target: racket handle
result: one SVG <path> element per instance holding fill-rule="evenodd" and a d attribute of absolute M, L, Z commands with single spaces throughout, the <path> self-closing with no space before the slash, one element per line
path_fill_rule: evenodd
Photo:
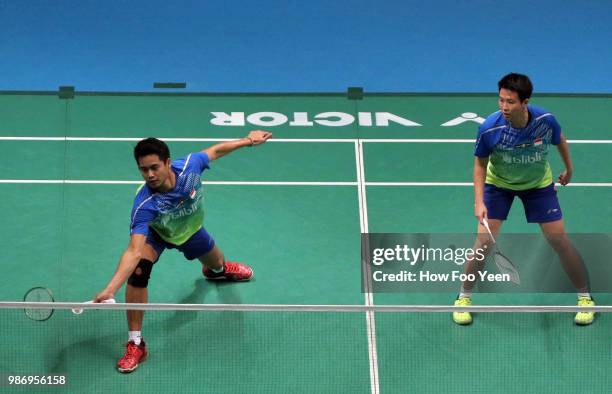
<path fill-rule="evenodd" d="M 491 238 L 494 244 L 496 241 L 490 229 L 489 224 L 486 218 L 482 218 L 484 219 L 482 221 L 484 226 Z"/>

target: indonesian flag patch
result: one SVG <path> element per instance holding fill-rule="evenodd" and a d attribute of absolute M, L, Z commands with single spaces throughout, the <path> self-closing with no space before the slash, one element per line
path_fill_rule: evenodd
<path fill-rule="evenodd" d="M 538 146 L 542 145 L 542 138 L 537 138 L 534 142 L 534 146 Z"/>
<path fill-rule="evenodd" d="M 194 199 L 196 195 L 196 190 L 195 188 L 190 192 L 189 197 L 192 199 Z"/>

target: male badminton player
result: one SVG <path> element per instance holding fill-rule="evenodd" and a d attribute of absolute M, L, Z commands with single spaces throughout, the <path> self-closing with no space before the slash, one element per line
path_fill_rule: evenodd
<path fill-rule="evenodd" d="M 571 181 L 573 169 L 567 142 L 555 117 L 546 110 L 528 104 L 534 87 L 526 75 L 512 73 L 505 76 L 498 82 L 499 100 L 499 110 L 488 117 L 479 128 L 476 143 L 473 175 L 475 200 L 474 213 L 478 220 L 478 235 L 475 248 L 481 248 L 486 244 L 491 251 L 491 241 L 483 224 L 483 219 L 487 219 L 494 236 L 498 233 L 504 220 L 506 220 L 514 198 L 519 197 L 523 204 L 527 222 L 538 224 L 549 243 L 558 254 L 564 268 L 577 292 L 579 306 L 594 306 L 588 287 L 588 275 L 581 258 L 566 235 L 562 213 L 556 193 L 551 170 L 547 157 L 550 145 L 555 145 L 566 168 L 558 177 L 558 182 L 565 186 Z M 455 302 L 456 306 L 470 306 L 474 282 L 465 281 Z M 575 324 L 587 325 L 593 322 L 594 312 L 580 312 L 575 315 Z M 452 317 L 457 324 L 469 324 L 473 321 L 470 312 L 455 312 Z M 480 262 L 472 259 L 466 263 L 465 273 L 475 273 L 483 268 L 484 261 Z"/>
<path fill-rule="evenodd" d="M 249 133 L 247 137 L 237 140 L 216 144 L 200 152 L 193 153 L 183 158 L 171 162 L 169 148 L 165 143 L 155 138 L 142 139 L 134 148 L 134 157 L 145 183 L 136 195 L 131 215 L 130 242 L 120 259 L 116 271 L 105 288 L 95 296 L 94 302 L 100 302 L 112 298 L 127 279 L 126 303 L 146 303 L 148 298 L 147 286 L 153 267 L 165 249 L 179 249 L 188 260 L 198 259 L 202 264 L 203 276 L 210 280 L 249 281 L 254 273 L 250 267 L 242 263 L 226 261 L 221 250 L 202 224 L 204 215 L 202 206 L 203 192 L 200 178 L 203 171 L 209 167 L 209 163 L 243 147 L 263 144 L 273 135 L 269 132 L 256 130 Z M 141 332 L 145 311 L 127 310 L 129 337 L 124 356 L 117 362 L 117 369 L 123 373 L 133 372 L 148 354 Z"/>

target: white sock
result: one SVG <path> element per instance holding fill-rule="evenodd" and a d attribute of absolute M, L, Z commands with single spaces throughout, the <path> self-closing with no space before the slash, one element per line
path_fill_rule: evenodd
<path fill-rule="evenodd" d="M 211 269 L 213 272 L 219 274 L 217 273 L 222 273 L 224 271 L 225 265 L 223 265 L 219 268 L 211 268 Z"/>
<path fill-rule="evenodd" d="M 140 345 L 142 338 L 141 331 L 130 331 L 128 332 L 129 336 L 129 341 L 131 341 L 135 343 L 136 345 Z"/>
<path fill-rule="evenodd" d="M 591 299 L 591 297 L 590 293 L 586 292 L 584 293 L 580 292 L 578 293 L 577 294 L 578 298 L 587 298 Z"/>
<path fill-rule="evenodd" d="M 472 290 L 468 290 L 464 289 L 463 285 L 462 284 L 461 289 L 459 294 L 459 298 L 471 298 L 472 294 Z"/>

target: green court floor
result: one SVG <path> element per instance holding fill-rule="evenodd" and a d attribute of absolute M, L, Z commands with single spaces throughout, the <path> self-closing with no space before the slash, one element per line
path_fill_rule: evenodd
<path fill-rule="evenodd" d="M 212 164 L 204 174 L 206 225 L 229 260 L 248 262 L 255 270 L 254 281 L 234 284 L 209 283 L 202 278 L 199 262 L 188 262 L 177 251 L 166 251 L 153 271 L 150 284 L 150 303 L 365 305 L 370 302 L 361 290 L 361 233 L 365 225 L 370 232 L 435 233 L 472 233 L 475 229 L 472 189 L 469 185 L 444 185 L 449 182 L 471 183 L 472 142 L 402 142 L 389 139 L 471 139 L 476 134 L 473 121 L 450 131 L 439 125 L 465 111 L 484 115 L 495 110 L 495 96 L 437 96 L 373 97 L 354 102 L 342 97 L 261 97 L 83 96 L 67 102 L 45 96 L 0 96 L 9 123 L 0 126 L 0 137 L 71 137 L 75 140 L 0 139 L 4 154 L 0 157 L 4 252 L 0 260 L 0 300 L 19 301 L 31 286 L 45 286 L 53 290 L 58 301 L 89 300 L 108 282 L 129 239 L 129 217 L 139 177 L 131 154 L 135 140 L 104 140 L 100 138 L 138 138 L 150 135 L 178 138 L 238 138 L 250 125 L 231 128 L 206 124 L 212 111 L 275 111 L 288 114 L 303 111 L 313 114 L 333 111 L 350 113 L 387 111 L 420 121 L 422 128 L 347 126 L 337 127 L 290 128 L 288 124 L 268 127 L 279 141 L 239 151 Z M 124 314 L 117 311 L 88 311 L 80 317 L 59 309 L 47 323 L 29 321 L 20 310 L 0 310 L 0 373 L 67 374 L 71 383 L 66 387 L 41 389 L 36 392 L 109 392 L 287 393 L 534 392 L 543 393 L 608 392 L 612 389 L 610 349 L 611 316 L 602 313 L 591 327 L 574 327 L 570 313 L 477 314 L 473 326 L 457 327 L 447 313 L 376 313 L 373 325 L 363 313 L 287 312 L 147 312 L 143 334 L 152 356 L 134 374 L 122 375 L 113 370 L 127 337 Z M 611 143 L 604 143 L 612 131 L 574 118 L 579 108 L 603 115 L 611 100 L 599 97 L 542 97 L 542 105 L 552 106 L 572 129 L 569 139 L 602 141 L 571 144 L 578 185 L 558 189 L 568 231 L 578 233 L 612 233 L 612 187 L 587 185 L 612 182 Z M 574 304 L 574 294 L 479 294 L 474 300 L 483 304 Z M 373 305 L 452 303 L 455 294 L 378 293 L 373 295 Z M 526 224 L 518 203 L 503 230 L 515 233 L 538 232 L 537 226 Z M 204 148 L 214 141 L 172 141 L 168 143 L 175 158 Z M 554 175 L 561 170 L 556 150 L 549 152 Z M 610 305 L 611 294 L 597 294 L 598 305 Z M 33 107 L 46 121 L 26 118 Z M 377 354 L 372 354 L 367 338 L 373 338 Z M 28 391 L 0 385 L 0 391 Z M 360 207 L 360 190 L 367 204 Z"/>

